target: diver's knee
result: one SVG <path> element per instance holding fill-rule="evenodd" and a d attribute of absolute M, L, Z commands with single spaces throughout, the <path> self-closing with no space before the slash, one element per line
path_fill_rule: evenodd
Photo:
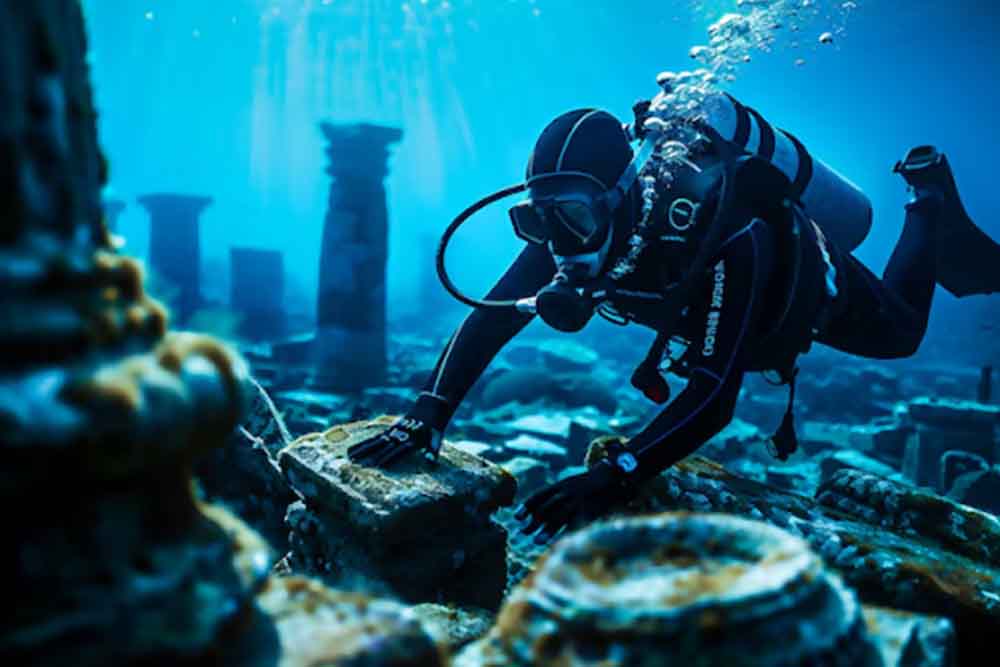
<path fill-rule="evenodd" d="M 924 339 L 925 330 L 913 332 L 911 334 L 901 337 L 897 358 L 901 359 L 914 356 L 918 351 Z"/>

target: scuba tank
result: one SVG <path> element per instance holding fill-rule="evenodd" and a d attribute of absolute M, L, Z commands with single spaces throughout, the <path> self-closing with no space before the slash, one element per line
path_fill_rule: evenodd
<path fill-rule="evenodd" d="M 870 200 L 858 187 L 818 159 L 814 158 L 797 138 L 788 132 L 775 128 L 755 110 L 742 104 L 730 95 L 719 93 L 706 100 L 707 123 L 725 139 L 734 143 L 740 148 L 769 162 L 784 174 L 791 183 L 790 199 L 800 201 L 809 217 L 821 227 L 826 236 L 845 252 L 852 252 L 863 242 L 871 229 L 873 212 Z"/>

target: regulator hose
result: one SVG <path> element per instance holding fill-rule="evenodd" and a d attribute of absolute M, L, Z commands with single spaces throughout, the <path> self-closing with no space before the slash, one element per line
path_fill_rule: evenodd
<path fill-rule="evenodd" d="M 445 255 L 447 247 L 453 235 L 470 217 L 482 209 L 497 201 L 527 189 L 527 183 L 521 183 L 498 191 L 480 200 L 463 211 L 448 225 L 441 237 L 436 255 L 436 268 L 439 279 L 450 295 L 463 304 L 476 308 L 516 308 L 517 301 L 513 300 L 478 300 L 467 296 L 458 289 L 447 273 L 445 266 Z"/>

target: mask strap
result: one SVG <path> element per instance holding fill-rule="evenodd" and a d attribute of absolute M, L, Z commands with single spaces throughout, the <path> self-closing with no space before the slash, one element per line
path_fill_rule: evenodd
<path fill-rule="evenodd" d="M 658 135 L 649 134 L 643 141 L 632 160 L 626 168 L 613 189 L 605 195 L 605 201 L 610 211 L 615 211 L 622 203 L 631 187 L 652 156 L 658 140 Z"/>

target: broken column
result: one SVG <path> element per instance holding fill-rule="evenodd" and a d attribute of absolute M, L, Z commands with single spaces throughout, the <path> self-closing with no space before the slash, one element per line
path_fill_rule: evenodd
<path fill-rule="evenodd" d="M 105 172 L 97 143 L 96 117 L 88 74 L 81 3 L 71 0 L 0 3 L 0 207 L 5 213 L 0 248 L 0 492 L 7 554 L 0 581 L 13 605 L 4 615 L 0 652 L 6 665 L 243 664 L 230 652 L 251 639 L 245 630 L 259 625 L 253 594 L 269 570 L 266 544 L 225 512 L 195 501 L 188 471 L 192 458 L 221 442 L 236 423 L 242 406 L 245 366 L 234 353 L 209 337 L 167 333 L 166 312 L 145 293 L 139 262 L 113 252 L 108 235 L 87 233 L 103 227 L 100 192 Z M 259 655 L 268 655 L 268 641 L 261 640 Z"/>
<path fill-rule="evenodd" d="M 249 248 L 233 247 L 230 251 L 230 307 L 242 317 L 239 328 L 241 335 L 251 339 L 274 339 L 283 336 L 286 330 L 286 315 L 284 307 L 284 279 L 283 256 L 279 251 Z"/>
<path fill-rule="evenodd" d="M 600 664 L 651 667 L 655 665 L 829 666 L 882 667 L 881 659 L 867 631 L 860 603 L 804 541 L 772 526 L 728 515 L 667 514 L 601 523 L 562 538 L 540 560 L 533 575 L 519 585 L 507 599 L 490 634 L 464 651 L 455 663 L 460 666 L 529 665 L 541 666 Z"/>
<path fill-rule="evenodd" d="M 384 180 L 388 171 L 389 146 L 402 138 L 400 129 L 364 124 L 339 125 L 324 123 L 320 127 L 328 143 L 327 154 L 330 159 L 328 174 L 333 178 L 322 240 L 317 311 L 316 370 L 316 387 L 334 391 L 350 391 L 384 383 L 386 371 L 386 271 L 388 253 L 388 218 Z"/>
<path fill-rule="evenodd" d="M 499 606 L 506 584 L 506 532 L 489 517 L 496 509 L 512 503 L 516 488 L 515 480 L 500 467 L 445 443 L 435 464 L 413 455 L 386 470 L 355 465 L 345 457 L 348 447 L 384 430 L 393 422 L 392 418 L 356 422 L 299 439 L 280 453 L 278 462 L 291 487 L 304 500 L 291 506 L 287 518 L 291 533 L 291 550 L 285 564 L 293 571 L 319 576 L 329 583 L 395 596 L 411 602 L 444 601 L 493 610 Z"/>
<path fill-rule="evenodd" d="M 917 484 L 929 487 L 945 494 L 949 489 L 940 488 L 942 457 L 952 450 L 963 451 L 977 455 L 990 464 L 995 463 L 997 459 L 996 427 L 1000 419 L 1000 407 L 965 401 L 952 401 L 923 397 L 911 401 L 908 406 L 909 417 L 915 428 L 915 434 L 908 440 L 903 462 L 903 473 Z"/>
<path fill-rule="evenodd" d="M 152 194 L 138 198 L 139 202 L 150 214 L 149 267 L 177 293 L 170 304 L 177 319 L 182 323 L 201 306 L 200 271 L 200 215 L 212 202 L 212 198 L 171 194 Z"/>

